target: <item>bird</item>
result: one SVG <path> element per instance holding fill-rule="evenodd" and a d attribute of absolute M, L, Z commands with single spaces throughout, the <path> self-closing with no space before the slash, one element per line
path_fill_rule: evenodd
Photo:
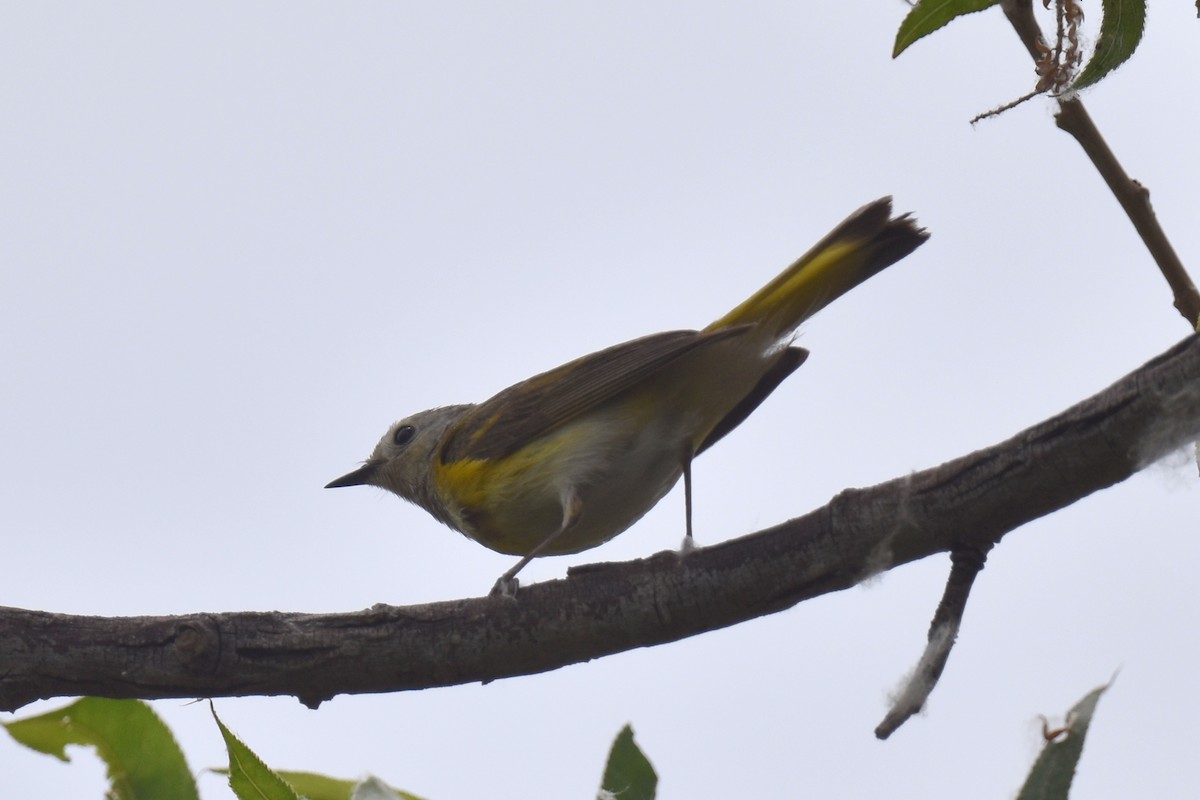
<path fill-rule="evenodd" d="M 809 352 L 793 343 L 796 329 L 823 307 L 918 248 L 929 236 L 909 214 L 893 216 L 890 196 L 862 206 L 758 292 L 701 330 L 666 330 L 591 353 L 510 386 L 482 403 L 447 405 L 415 413 L 391 424 L 362 466 L 328 483 L 326 488 L 369 485 L 384 489 L 422 508 L 434 518 L 494 551 L 520 558 L 494 585 L 492 594 L 513 596 L 518 588 L 516 574 L 535 557 L 576 553 L 601 545 L 632 526 L 683 477 L 685 501 L 685 550 L 692 544 L 692 461 L 744 421 L 807 358 Z"/>

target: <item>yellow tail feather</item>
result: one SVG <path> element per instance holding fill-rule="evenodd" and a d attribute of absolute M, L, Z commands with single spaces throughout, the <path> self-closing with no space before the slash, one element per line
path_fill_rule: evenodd
<path fill-rule="evenodd" d="M 707 327 L 709 331 L 740 325 L 755 324 L 765 328 L 777 339 L 782 338 L 831 302 L 910 253 L 929 236 L 907 215 L 891 218 L 891 197 L 885 197 L 859 209 L 768 284 L 730 312 Z"/>

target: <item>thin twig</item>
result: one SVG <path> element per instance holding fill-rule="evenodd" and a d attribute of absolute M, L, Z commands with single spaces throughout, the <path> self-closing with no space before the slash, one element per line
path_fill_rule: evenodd
<path fill-rule="evenodd" d="M 1059 111 L 1056 115 L 1057 126 L 1074 137 L 1091 160 L 1133 224 L 1173 292 L 1174 305 L 1195 330 L 1200 323 L 1200 294 L 1155 216 L 1149 200 L 1149 192 L 1143 185 L 1129 177 L 1103 138 L 1078 98 L 1059 98 Z M 1030 0 L 1004 0 L 1002 7 L 1006 16 L 1033 59 L 1038 62 L 1046 48 L 1042 34 L 1033 13 Z"/>
<path fill-rule="evenodd" d="M 926 649 L 904 686 L 896 695 L 891 709 L 874 731 L 878 739 L 886 739 L 911 717 L 920 712 L 943 672 L 960 629 L 967 602 L 976 577 L 984 566 L 991 543 L 957 545 L 951 552 L 951 568 L 943 595 L 936 610 L 928 633 Z"/>

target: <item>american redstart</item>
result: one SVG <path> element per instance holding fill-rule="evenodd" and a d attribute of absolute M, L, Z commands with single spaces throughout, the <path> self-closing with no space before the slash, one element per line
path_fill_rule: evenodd
<path fill-rule="evenodd" d="M 392 425 L 362 467 L 329 483 L 327 488 L 367 484 L 384 488 L 423 508 L 439 520 L 489 548 L 522 558 L 500 578 L 494 591 L 512 591 L 516 573 L 536 556 L 574 553 L 600 545 L 632 525 L 684 477 L 687 545 L 691 542 L 691 461 L 740 424 L 809 354 L 789 342 L 796 327 L 827 304 L 916 249 L 929 235 L 907 215 L 891 218 L 891 198 L 882 198 L 858 210 L 756 294 L 701 331 L 679 330 L 650 335 L 592 353 L 511 386 L 481 404 L 452 405 L 419 412 Z"/>

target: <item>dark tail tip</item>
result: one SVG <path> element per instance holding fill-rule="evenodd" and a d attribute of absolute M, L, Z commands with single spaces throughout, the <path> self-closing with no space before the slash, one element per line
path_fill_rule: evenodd
<path fill-rule="evenodd" d="M 866 240 L 871 244 L 871 256 L 862 281 L 909 255 L 926 241 L 930 234 L 920 226 L 911 214 L 907 213 L 892 218 L 892 196 L 886 196 L 862 207 L 836 228 L 830 238 Z"/>

